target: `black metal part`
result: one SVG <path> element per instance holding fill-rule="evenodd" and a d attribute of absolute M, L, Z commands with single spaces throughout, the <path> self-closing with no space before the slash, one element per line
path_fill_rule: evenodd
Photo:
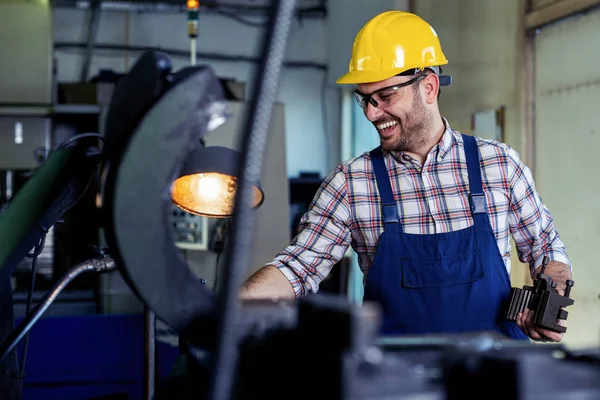
<path fill-rule="evenodd" d="M 555 343 L 541 346 L 525 341 L 516 341 L 494 332 L 392 337 L 378 338 L 380 319 L 377 309 L 355 306 L 336 296 L 317 295 L 279 305 L 275 303 L 244 303 L 243 316 L 236 324 L 239 364 L 230 399 L 307 399 L 305 387 L 296 387 L 289 381 L 300 377 L 319 382 L 313 396 L 320 398 L 335 399 L 405 400 L 420 398 L 446 400 L 458 399 L 487 398 L 491 390 L 500 397 L 520 400 L 576 398 L 587 400 L 600 398 L 600 350 L 569 352 L 563 345 Z M 186 400 L 206 398 L 207 377 L 210 373 L 212 352 L 190 345 L 185 351 L 193 361 L 187 377 L 165 388 L 163 399 Z"/>
<path fill-rule="evenodd" d="M 233 176 L 238 176 L 242 159 L 242 154 L 235 150 L 227 147 L 219 146 L 210 146 L 208 147 L 200 146 L 191 154 L 193 156 L 186 158 L 184 165 L 182 166 L 181 173 L 182 176 L 195 174 L 200 171 L 205 172 L 213 172 Z M 260 189 L 261 189 L 260 179 L 252 183 Z"/>
<path fill-rule="evenodd" d="M 107 119 L 106 136 L 106 152 L 109 159 L 103 195 L 103 209 L 105 213 L 106 239 L 126 281 L 144 304 L 155 312 L 156 316 L 177 332 L 184 332 L 195 319 L 209 316 L 214 310 L 213 294 L 196 279 L 176 245 L 174 233 L 170 228 L 172 215 L 170 188 L 187 155 L 200 145 L 200 138 L 224 122 L 228 115 L 221 83 L 209 67 L 189 67 L 175 74 L 170 72 L 170 61 L 162 54 L 147 51 L 138 61 L 129 74 L 119 80 Z"/>
<path fill-rule="evenodd" d="M 71 269 L 52 289 L 24 319 L 19 325 L 0 345 L 0 362 L 15 348 L 20 341 L 29 331 L 37 321 L 51 305 L 65 287 L 81 274 L 89 272 L 102 273 L 109 272 L 116 269 L 116 264 L 109 256 L 97 259 L 91 259 L 79 264 Z"/>
<path fill-rule="evenodd" d="M 241 311 L 234 325 L 236 347 L 241 351 L 242 370 L 248 369 L 254 373 L 258 373 L 257 369 L 263 362 L 254 350 L 262 345 L 267 345 L 271 339 L 271 335 L 282 337 L 298 327 L 299 312 L 297 302 L 280 300 L 245 300 L 241 305 Z M 186 372 L 167 381 L 157 389 L 157 400 L 198 400 L 208 398 L 209 388 L 216 339 L 214 328 L 214 322 L 204 321 L 180 336 L 180 352 L 187 360 Z M 236 394 L 230 398 L 238 398 L 245 393 L 253 393 L 250 388 L 254 385 L 264 386 L 259 380 L 252 382 L 244 377 L 243 370 L 236 377 L 232 389 Z M 291 362 L 284 357 L 283 362 Z M 284 348 L 286 343 L 280 343 Z M 253 365 L 254 360 L 259 364 Z M 265 362 L 270 358 L 265 357 Z"/>
<path fill-rule="evenodd" d="M 235 213 L 233 220 L 232 246 L 227 255 L 226 270 L 218 304 L 217 315 L 218 340 L 213 364 L 209 398 L 213 400 L 230 399 L 231 397 L 238 356 L 236 346 L 234 323 L 240 312 L 238 307 L 239 289 L 247 273 L 253 239 L 254 214 L 250 209 L 253 197 L 252 182 L 258 181 L 261 173 L 262 161 L 270 124 L 273 105 L 276 99 L 280 75 L 285 55 L 285 51 L 296 2 L 295 0 L 274 1 L 262 54 L 261 66 L 256 77 L 255 89 L 252 97 L 245 127 L 243 154 L 238 190 L 236 194 Z"/>
<path fill-rule="evenodd" d="M 596 360 L 582 361 L 573 359 L 563 346 L 549 346 L 530 345 L 522 347 L 506 343 L 482 351 L 468 348 L 448 348 L 444 353 L 443 365 L 444 377 L 444 399 L 486 398 L 491 389 L 497 398 L 525 400 L 542 399 L 563 399 L 567 398 L 590 399 L 600 398 L 600 386 L 597 381 L 600 376 L 600 362 Z"/>
<path fill-rule="evenodd" d="M 544 257 L 541 269 L 533 286 L 523 286 L 523 288 L 511 288 L 510 296 L 506 313 L 506 319 L 512 321 L 516 321 L 518 314 L 523 312 L 527 308 L 531 309 L 534 313 L 534 322 L 537 326 L 557 332 L 564 333 L 568 329 L 564 326 L 560 325 L 557 321 L 567 319 L 568 313 L 564 308 L 574 304 L 574 300 L 570 297 L 571 289 L 574 284 L 573 280 L 567 280 L 566 284 L 565 295 L 561 297 L 556 288 L 556 282 L 549 276 L 545 274 L 545 269 L 549 261 L 548 257 Z"/>
<path fill-rule="evenodd" d="M 145 327 L 145 341 L 144 364 L 144 400 L 155 400 L 156 382 L 156 317 L 153 311 L 145 307 L 144 313 Z"/>

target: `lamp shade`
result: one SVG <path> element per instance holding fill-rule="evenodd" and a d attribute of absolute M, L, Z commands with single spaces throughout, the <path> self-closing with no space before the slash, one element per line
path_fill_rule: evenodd
<path fill-rule="evenodd" d="M 241 154 L 233 149 L 219 146 L 210 146 L 208 147 L 200 147 L 189 154 L 184 164 L 179 177 L 174 182 L 171 189 L 171 198 L 174 204 L 183 210 L 193 214 L 217 218 L 230 217 L 234 212 L 236 192 L 237 192 L 239 167 L 241 160 Z M 252 182 L 253 200 L 251 205 L 253 209 L 258 208 L 264 202 L 264 194 L 259 181 Z"/>

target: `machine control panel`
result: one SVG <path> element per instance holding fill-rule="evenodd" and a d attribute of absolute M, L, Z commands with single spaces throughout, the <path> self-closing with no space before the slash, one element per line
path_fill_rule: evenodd
<path fill-rule="evenodd" d="M 172 218 L 177 247 L 188 250 L 204 250 L 208 249 L 208 221 L 206 217 L 195 215 L 184 211 L 173 205 L 172 208 Z"/>

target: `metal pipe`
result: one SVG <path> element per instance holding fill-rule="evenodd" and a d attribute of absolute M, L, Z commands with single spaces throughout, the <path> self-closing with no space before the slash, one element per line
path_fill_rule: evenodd
<path fill-rule="evenodd" d="M 195 38 L 190 38 L 190 64 L 194 67 L 197 63 L 197 39 Z"/>
<path fill-rule="evenodd" d="M 205 60 L 232 62 L 259 63 L 260 59 L 256 57 L 240 55 L 196 51 L 196 57 Z M 95 49 L 101 51 L 109 51 L 132 52 L 141 53 L 148 50 L 148 46 L 127 45 L 96 43 Z M 316 69 L 322 71 L 328 71 L 328 66 L 323 63 L 317 63 L 309 61 L 294 60 L 290 60 L 283 63 L 286 68 L 305 68 Z M 190 50 L 185 50 L 153 46 L 153 50 L 163 52 L 173 57 L 178 57 L 190 59 Z M 72 49 L 79 50 L 86 48 L 86 44 L 82 42 L 69 42 L 55 41 L 53 48 L 57 51 Z M 22 104 L 16 104 L 13 106 L 25 106 Z M 40 107 L 48 105 L 39 104 Z M 6 106 L 6 104 L 1 105 Z"/>
<path fill-rule="evenodd" d="M 6 203 L 8 204 L 11 200 L 13 196 L 13 171 L 8 169 L 5 173 L 6 180 L 5 181 L 5 189 L 4 187 L 5 192 L 4 194 Z"/>
<path fill-rule="evenodd" d="M 102 10 L 111 11 L 125 11 L 138 13 L 149 12 L 161 14 L 166 13 L 182 12 L 186 10 L 185 0 L 180 3 L 172 0 L 158 1 L 117 1 L 105 0 L 101 6 Z M 202 0 L 201 2 L 206 14 L 216 14 L 220 11 L 239 14 L 241 16 L 264 16 L 265 11 L 269 11 L 268 6 L 258 5 L 253 5 L 246 1 L 237 3 L 233 3 L 229 0 L 225 1 L 219 0 L 207 1 L 209 0 Z M 325 0 L 319 5 L 296 8 L 296 14 L 298 18 L 303 20 L 312 19 L 325 19 L 328 15 L 328 9 Z M 92 0 L 79 0 L 76 2 L 73 0 L 53 0 L 52 4 L 54 8 L 74 8 L 82 10 L 90 9 Z"/>
<path fill-rule="evenodd" d="M 232 245 L 228 253 L 227 268 L 217 307 L 218 318 L 216 348 L 208 397 L 212 400 L 228 400 L 232 398 L 234 379 L 237 363 L 237 339 L 234 322 L 239 318 L 239 290 L 245 275 L 253 238 L 254 212 L 250 209 L 253 196 L 251 183 L 260 179 L 262 160 L 268 134 L 273 106 L 275 101 L 288 38 L 296 2 L 295 0 L 273 1 L 273 8 L 263 49 L 260 68 L 256 77 L 256 83 L 245 126 L 243 159 L 235 205 L 236 212 L 233 219 Z"/>
<path fill-rule="evenodd" d="M 100 259 L 93 259 L 87 260 L 73 267 L 41 300 L 31 313 L 27 315 L 19 325 L 0 345 L 0 362 L 2 362 L 5 358 L 17 345 L 50 306 L 66 286 L 81 274 L 88 272 L 95 272 L 100 273 L 109 272 L 116 269 L 116 264 L 112 258 L 108 257 Z"/>
<path fill-rule="evenodd" d="M 152 400 L 155 398 L 156 380 L 155 378 L 156 374 L 156 317 L 153 311 L 146 307 L 144 312 L 145 326 L 145 342 L 144 365 L 144 400 Z"/>
<path fill-rule="evenodd" d="M 97 0 L 92 2 L 89 19 L 87 35 L 86 53 L 83 62 L 80 79 L 81 83 L 85 83 L 88 78 L 97 34 L 99 26 L 99 22 L 101 11 L 101 4 L 102 0 Z"/>

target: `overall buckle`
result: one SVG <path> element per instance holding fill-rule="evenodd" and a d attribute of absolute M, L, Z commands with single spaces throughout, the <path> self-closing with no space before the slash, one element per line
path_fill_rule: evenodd
<path fill-rule="evenodd" d="M 383 204 L 384 222 L 384 223 L 388 224 L 389 223 L 397 223 L 399 222 L 399 218 L 397 206 L 395 203 L 391 203 L 393 204 Z"/>
<path fill-rule="evenodd" d="M 482 192 L 481 194 L 471 194 L 470 197 L 471 206 L 471 210 L 473 214 L 486 213 L 486 205 L 485 196 Z"/>

